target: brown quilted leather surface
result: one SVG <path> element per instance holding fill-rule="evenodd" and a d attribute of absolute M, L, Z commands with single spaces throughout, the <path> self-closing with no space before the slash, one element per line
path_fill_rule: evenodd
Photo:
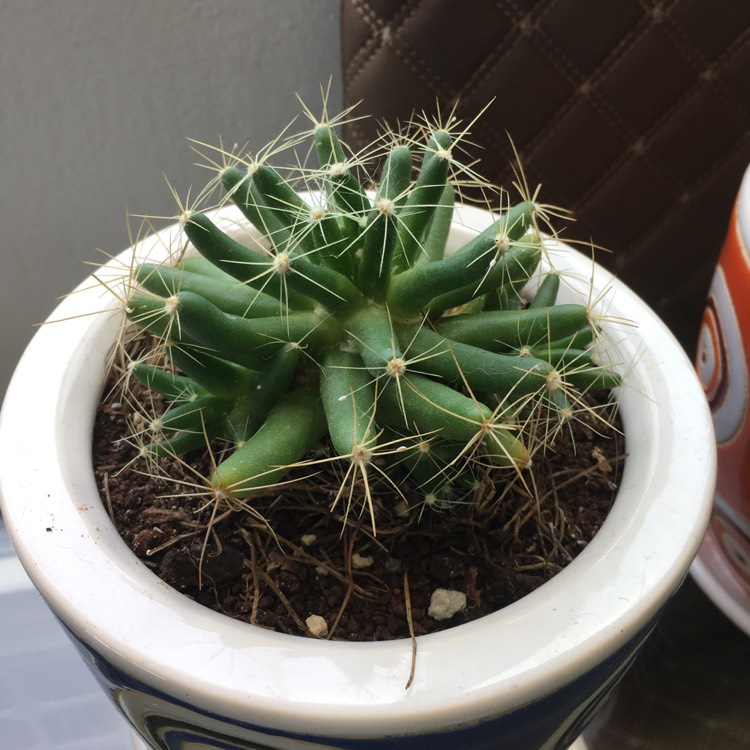
<path fill-rule="evenodd" d="M 483 146 L 481 173 L 496 182 L 510 186 L 512 153 L 505 131 L 512 135 L 531 183 L 543 183 L 542 201 L 571 207 L 578 219 L 565 236 L 594 241 L 613 250 L 612 256 L 599 258 L 639 292 L 662 315 L 688 349 L 693 348 L 705 295 L 742 173 L 750 161 L 750 2 L 746 0 L 615 0 L 342 0 L 342 49 L 346 105 L 364 99 L 358 111 L 393 124 L 408 119 L 413 109 L 434 112 L 436 100 L 444 113 L 457 101 L 457 115 L 468 121 L 495 96 L 497 100 L 472 131 L 474 140 Z M 360 146 L 374 135 L 376 119 L 350 124 L 346 136 Z"/>

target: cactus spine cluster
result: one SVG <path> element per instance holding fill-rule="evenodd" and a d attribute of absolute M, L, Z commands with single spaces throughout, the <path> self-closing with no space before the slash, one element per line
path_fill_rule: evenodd
<path fill-rule="evenodd" d="M 544 209 L 528 197 L 496 214 L 487 227 L 445 258 L 456 194 L 466 174 L 457 157 L 457 137 L 451 128 L 423 126 L 414 134 L 376 143 L 373 160 L 382 164 L 378 180 L 365 186 L 352 167 L 367 168 L 366 160 L 347 151 L 330 123 L 322 122 L 310 132 L 318 165 L 300 167 L 297 180 L 285 178 L 265 159 L 238 158 L 221 166 L 216 182 L 266 241 L 249 247 L 221 230 L 208 214 L 188 209 L 181 216 L 182 232 L 196 251 L 167 264 L 142 263 L 134 272 L 136 285 L 127 305 L 129 320 L 159 337 L 169 354 L 167 367 L 140 360 L 131 371 L 142 384 L 165 397 L 167 408 L 151 422 L 150 440 L 143 451 L 151 456 L 178 455 L 217 439 L 229 447 L 209 479 L 215 495 L 243 500 L 276 484 L 328 437 L 330 451 L 356 472 L 366 489 L 368 472 L 376 456 L 412 481 L 430 504 L 438 505 L 458 496 L 468 497 L 489 465 L 522 472 L 536 449 L 524 427 L 540 415 L 562 422 L 569 417 L 581 390 L 617 386 L 618 375 L 596 364 L 586 347 L 598 333 L 584 304 L 555 304 L 560 278 L 548 274 L 530 302 L 521 293 L 546 250 L 539 228 Z M 297 192 L 298 184 L 315 195 L 312 201 Z M 374 518 L 372 503 L 361 501 Z"/>

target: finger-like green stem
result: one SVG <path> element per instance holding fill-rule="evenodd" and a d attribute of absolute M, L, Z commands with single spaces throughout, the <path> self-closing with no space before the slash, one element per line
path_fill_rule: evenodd
<path fill-rule="evenodd" d="M 584 305 L 566 304 L 547 308 L 513 311 L 486 311 L 478 314 L 458 315 L 440 321 L 435 329 L 447 338 L 496 352 L 508 352 L 523 345 L 538 346 L 543 342 L 570 335 L 587 323 L 588 311 Z"/>
<path fill-rule="evenodd" d="M 324 188 L 329 204 L 338 208 L 340 212 L 338 219 L 344 236 L 349 246 L 352 246 L 361 229 L 360 220 L 366 216 L 371 207 L 365 191 L 360 183 L 350 171 L 342 145 L 333 129 L 324 123 L 316 128 L 314 138 L 319 161 L 325 175 Z"/>
<path fill-rule="evenodd" d="M 135 363 L 130 371 L 139 382 L 151 390 L 162 395 L 171 400 L 186 399 L 195 395 L 206 395 L 206 390 L 189 377 L 183 376 L 146 363 Z"/>
<path fill-rule="evenodd" d="M 221 270 L 251 287 L 260 290 L 297 309 L 311 309 L 315 303 L 303 296 L 295 294 L 288 289 L 283 282 L 284 263 L 279 263 L 278 257 L 270 253 L 266 254 L 249 248 L 233 239 L 223 232 L 204 214 L 194 211 L 184 225 L 185 234 L 199 252 L 207 259 Z"/>
<path fill-rule="evenodd" d="M 341 333 L 339 326 L 333 318 L 306 312 L 293 313 L 287 316 L 246 319 L 226 314 L 198 295 L 186 292 L 179 295 L 179 318 L 182 328 L 199 343 L 231 362 L 255 369 L 261 369 L 279 348 L 290 342 L 318 350 L 331 346 L 339 340 Z"/>
<path fill-rule="evenodd" d="M 218 357 L 202 347 L 195 345 L 187 345 L 176 342 L 169 346 L 169 354 L 172 362 L 203 388 L 212 393 L 231 399 L 236 399 L 242 397 L 255 381 L 257 376 L 255 371 Z"/>
<path fill-rule="evenodd" d="M 321 397 L 330 436 L 334 447 L 340 455 L 355 455 L 356 451 L 372 451 L 375 446 L 375 388 L 374 381 L 358 354 L 332 349 L 327 352 L 322 361 L 321 384 Z"/>
<path fill-rule="evenodd" d="M 212 424 L 226 416 L 230 407 L 230 402 L 217 396 L 211 395 L 203 395 L 186 402 L 175 405 L 166 410 L 158 420 L 160 429 L 166 432 L 173 432 L 182 430 L 203 433 L 205 424 Z"/>
<path fill-rule="evenodd" d="M 431 263 L 421 264 L 392 278 L 386 297 L 386 303 L 393 314 L 399 317 L 412 317 L 420 313 L 437 296 L 449 292 L 459 286 L 473 285 L 478 288 L 482 281 L 491 271 L 496 263 L 496 249 L 494 237 L 482 236 L 473 243 L 470 251 Z"/>
<path fill-rule="evenodd" d="M 479 282 L 465 285 L 439 295 L 426 306 L 431 317 L 435 318 L 447 310 L 463 305 L 489 292 L 497 292 L 501 295 L 511 296 L 516 300 L 520 299 L 519 291 L 528 281 L 536 269 L 541 258 L 541 246 L 537 238 L 530 235 L 520 240 L 511 242 L 503 252 L 500 248 L 505 246 L 505 240 L 495 236 L 495 244 L 498 249 L 494 264 Z M 476 243 L 487 236 L 483 233 L 462 248 L 459 255 L 469 254 Z"/>
<path fill-rule="evenodd" d="M 416 181 L 399 213 L 398 236 L 393 264 L 396 271 L 412 267 L 423 250 L 422 243 L 429 225 L 441 200 L 446 186 L 450 164 L 452 139 L 449 133 L 443 130 L 436 130 L 432 134 L 425 148 L 425 155 Z"/>
<path fill-rule="evenodd" d="M 222 182 L 230 198 L 255 228 L 268 238 L 272 245 L 280 250 L 288 250 L 292 235 L 288 227 L 281 221 L 277 215 L 265 202 L 254 183 L 251 174 L 234 166 L 225 169 L 222 173 Z"/>
<path fill-rule="evenodd" d="M 451 182 L 447 182 L 442 193 L 427 231 L 422 250 L 413 261 L 415 265 L 425 262 L 430 262 L 441 260 L 444 256 L 446 246 L 451 229 L 454 210 L 455 192 Z"/>
<path fill-rule="evenodd" d="M 533 309 L 543 307 L 550 307 L 555 304 L 560 284 L 560 276 L 556 273 L 549 273 L 543 280 L 533 298 L 528 306 Z"/>
<path fill-rule="evenodd" d="M 411 153 L 407 147 L 401 146 L 393 149 L 388 156 L 384 167 L 382 180 L 375 201 L 375 207 L 369 216 L 363 239 L 362 254 L 357 277 L 359 287 L 367 297 L 380 301 L 385 297 L 391 273 L 391 262 L 398 236 L 396 217 L 399 199 L 408 186 L 411 172 Z"/>
<path fill-rule="evenodd" d="M 216 468 L 211 480 L 214 488 L 238 498 L 246 498 L 281 481 L 290 470 L 290 465 L 302 460 L 305 456 L 325 434 L 326 424 L 318 393 L 313 389 L 301 389 L 288 394 L 273 407 L 260 429 Z"/>
<path fill-rule="evenodd" d="M 257 374 L 251 385 L 240 397 L 236 399 L 227 419 L 232 439 L 237 443 L 243 443 L 259 428 L 272 408 L 289 389 L 294 377 L 300 357 L 300 348 L 293 345 L 284 345 Z"/>
<path fill-rule="evenodd" d="M 197 293 L 225 312 L 242 317 L 259 317 L 279 314 L 284 315 L 288 308 L 278 299 L 243 284 L 225 274 L 226 280 L 167 266 L 148 263 L 144 263 L 137 267 L 135 277 L 142 287 L 155 294 L 166 297 L 185 291 Z"/>
<path fill-rule="evenodd" d="M 476 391 L 497 394 L 507 394 L 508 398 L 514 400 L 518 397 L 541 392 L 550 373 L 555 368 L 547 362 L 533 357 L 497 353 L 448 339 L 424 326 L 409 324 L 399 324 L 396 329 L 401 346 L 409 352 L 409 358 L 414 361 L 414 369 L 440 376 L 446 381 L 471 388 Z"/>

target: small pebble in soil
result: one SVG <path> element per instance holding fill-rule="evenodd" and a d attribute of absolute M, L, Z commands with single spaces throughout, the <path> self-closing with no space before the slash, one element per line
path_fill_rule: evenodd
<path fill-rule="evenodd" d="M 467 605 L 467 596 L 462 592 L 440 588 L 436 588 L 432 594 L 428 611 L 429 616 L 438 621 L 448 620 L 456 614 L 465 610 Z"/>
<path fill-rule="evenodd" d="M 362 556 L 358 553 L 354 553 L 352 556 L 352 564 L 353 568 L 358 570 L 367 568 L 373 565 L 375 559 L 371 556 Z"/>
<path fill-rule="evenodd" d="M 328 633 L 328 626 L 326 620 L 321 616 L 313 614 L 306 619 L 306 624 L 311 634 L 316 637 L 320 638 L 325 637 Z"/>

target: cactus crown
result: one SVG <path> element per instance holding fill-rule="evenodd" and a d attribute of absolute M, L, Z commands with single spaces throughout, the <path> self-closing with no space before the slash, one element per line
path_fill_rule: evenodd
<path fill-rule="evenodd" d="M 225 157 L 210 188 L 223 186 L 223 199 L 233 202 L 259 235 L 253 242 L 239 242 L 211 215 L 194 209 L 181 212 L 182 232 L 197 253 L 180 253 L 164 264 L 142 263 L 136 269 L 127 307 L 129 320 L 159 339 L 157 354 L 142 356 L 129 370 L 136 379 L 166 400 L 166 409 L 151 421 L 145 456 L 177 455 L 217 440 L 228 447 L 209 480 L 216 497 L 242 501 L 277 484 L 327 437 L 324 460 L 343 461 L 347 481 L 364 489 L 348 492 L 347 510 L 366 511 L 374 528 L 377 512 L 367 491 L 368 473 L 389 466 L 411 481 L 421 495 L 418 505 L 442 508 L 469 501 L 489 472 L 502 467 L 517 475 L 527 467 L 539 446 L 527 426 L 544 418 L 549 436 L 574 413 L 582 390 L 617 386 L 620 376 L 596 363 L 587 346 L 600 334 L 584 304 L 555 304 L 561 277 L 550 272 L 529 301 L 523 291 L 545 253 L 547 212 L 528 195 L 513 206 L 501 189 L 492 198 L 501 209 L 485 229 L 445 256 L 456 200 L 467 181 L 491 189 L 459 162 L 459 128 L 421 125 L 402 135 L 386 137 L 358 155 L 341 144 L 333 124 L 324 120 L 308 132 L 317 167 L 302 166 L 287 180 L 264 157 Z M 382 164 L 377 182 L 370 185 L 359 177 L 376 162 Z M 298 152 L 302 139 L 294 137 L 283 143 Z"/>

